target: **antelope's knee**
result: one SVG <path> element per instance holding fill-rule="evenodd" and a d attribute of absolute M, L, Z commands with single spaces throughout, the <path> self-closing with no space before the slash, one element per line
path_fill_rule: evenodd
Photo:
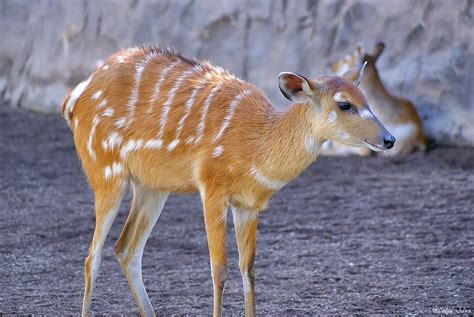
<path fill-rule="evenodd" d="M 213 268 L 213 277 L 214 283 L 218 286 L 222 288 L 224 287 L 225 283 L 228 279 L 227 267 L 225 266 L 218 266 L 215 268 Z"/>

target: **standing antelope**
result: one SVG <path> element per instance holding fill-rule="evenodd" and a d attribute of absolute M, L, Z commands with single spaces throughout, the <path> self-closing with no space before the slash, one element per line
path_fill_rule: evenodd
<path fill-rule="evenodd" d="M 388 129 L 397 138 L 397 144 L 389 151 L 385 154 L 389 156 L 403 154 L 408 154 L 419 149 L 424 151 L 427 147 L 427 142 L 423 129 L 421 120 L 413 104 L 408 100 L 391 95 L 387 90 L 381 80 L 375 64 L 386 46 L 382 43 L 377 43 L 370 53 L 364 53 L 362 47 L 358 46 L 354 52 L 339 60 L 331 64 L 331 69 L 338 75 L 342 74 L 351 68 L 362 63 L 367 62 L 367 66 L 360 87 L 366 94 L 368 100 L 375 114 Z M 353 148 L 342 145 L 328 143 L 320 154 L 352 154 L 367 155 L 371 153 L 367 149 Z"/>
<path fill-rule="evenodd" d="M 129 284 L 141 314 L 146 316 L 155 315 L 142 280 L 141 263 L 145 244 L 170 192 L 192 192 L 199 191 L 203 205 L 214 292 L 213 316 L 221 315 L 223 287 L 227 278 L 226 241 L 226 217 L 228 206 L 232 208 L 244 292 L 246 316 L 255 315 L 254 292 L 254 265 L 258 212 L 265 208 L 270 196 L 298 175 L 316 159 L 320 145 L 326 140 L 333 140 L 352 145 L 368 147 L 376 151 L 391 148 L 395 141 L 372 113 L 363 94 L 352 82 L 360 81 L 364 67 L 353 68 L 341 77 L 320 77 L 315 82 L 293 73 L 280 73 L 279 86 L 284 96 L 296 103 L 284 112 L 277 111 L 257 88 L 208 63 L 187 59 L 168 50 L 148 47 L 123 50 L 113 55 L 86 80 L 69 93 L 64 102 L 63 113 L 72 130 L 77 151 L 95 196 L 96 225 L 88 256 L 85 262 L 85 286 L 82 313 L 87 316 L 99 267 L 104 241 L 116 216 L 127 185 L 131 184 L 133 191 L 132 206 L 125 225 L 114 250 Z"/>

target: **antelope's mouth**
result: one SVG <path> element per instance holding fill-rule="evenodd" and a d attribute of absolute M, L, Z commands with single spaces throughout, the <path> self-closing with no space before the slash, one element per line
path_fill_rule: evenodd
<path fill-rule="evenodd" d="M 364 140 L 369 146 L 370 149 L 374 151 L 381 151 L 385 149 L 381 146 L 371 142 L 367 140 Z"/>

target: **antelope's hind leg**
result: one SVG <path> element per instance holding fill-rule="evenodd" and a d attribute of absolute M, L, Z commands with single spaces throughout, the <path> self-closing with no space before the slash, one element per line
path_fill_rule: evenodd
<path fill-rule="evenodd" d="M 93 187 L 95 203 L 95 214 L 96 222 L 92 242 L 91 242 L 88 255 L 85 260 L 84 273 L 85 284 L 82 311 L 82 316 L 88 316 L 89 312 L 92 294 L 98 274 L 101 260 L 101 254 L 104 243 L 112 224 L 116 217 L 118 212 L 120 203 L 123 197 L 125 189 L 123 185 L 122 180 L 117 178 L 115 181 L 107 182 L 105 186 L 101 187 L 99 186 Z"/>
<path fill-rule="evenodd" d="M 114 249 L 117 258 L 125 275 L 138 307 L 142 316 L 154 316 L 155 312 L 147 294 L 142 278 L 142 261 L 143 251 L 147 240 L 161 213 L 168 195 L 166 192 L 156 192 L 139 184 L 133 183 L 133 197 L 131 209 L 123 229 Z"/>

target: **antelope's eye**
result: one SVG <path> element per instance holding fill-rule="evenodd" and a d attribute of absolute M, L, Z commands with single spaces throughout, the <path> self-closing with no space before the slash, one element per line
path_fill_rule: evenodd
<path fill-rule="evenodd" d="M 350 109 L 351 108 L 351 104 L 347 102 L 338 102 L 338 106 L 341 110 L 346 111 Z"/>

